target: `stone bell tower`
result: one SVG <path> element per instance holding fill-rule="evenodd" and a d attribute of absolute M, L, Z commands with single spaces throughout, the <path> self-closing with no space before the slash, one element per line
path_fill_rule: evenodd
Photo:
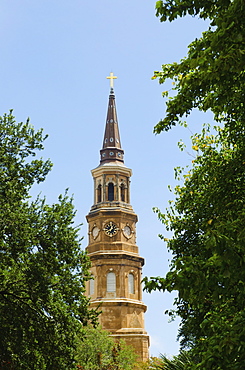
<path fill-rule="evenodd" d="M 95 308 L 100 305 L 102 312 L 99 318 L 102 328 L 108 330 L 115 339 L 122 339 L 134 348 L 139 357 L 139 360 L 146 361 L 148 357 L 149 338 L 144 328 L 144 314 L 147 308 L 142 301 L 141 275 L 144 259 L 140 257 L 136 243 L 136 227 L 137 217 L 130 203 L 130 178 L 133 172 L 124 165 L 124 153 L 121 146 L 113 86 L 113 80 L 115 76 L 111 73 L 110 77 L 111 87 L 102 149 L 100 151 L 100 165 L 91 171 L 94 181 L 94 202 L 87 217 L 89 238 L 89 243 L 86 249 L 92 263 L 91 272 L 94 279 L 89 281 L 87 285 L 87 294 L 91 300 L 91 307 Z"/>

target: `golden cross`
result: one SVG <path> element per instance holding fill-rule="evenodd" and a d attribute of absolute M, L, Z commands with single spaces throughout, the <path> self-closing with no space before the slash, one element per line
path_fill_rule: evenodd
<path fill-rule="evenodd" d="M 105 78 L 110 79 L 110 86 L 113 90 L 114 85 L 114 81 L 112 80 L 117 79 L 117 76 L 114 76 L 112 71 L 111 73 L 110 71 L 110 76 Z"/>

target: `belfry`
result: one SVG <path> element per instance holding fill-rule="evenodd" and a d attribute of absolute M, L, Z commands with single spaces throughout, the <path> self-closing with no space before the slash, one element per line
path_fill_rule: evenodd
<path fill-rule="evenodd" d="M 94 182 L 94 202 L 87 217 L 89 239 L 89 243 L 86 249 L 91 261 L 91 273 L 94 278 L 87 283 L 87 294 L 91 300 L 91 307 L 95 308 L 100 305 L 101 314 L 99 318 L 102 329 L 108 330 L 115 339 L 122 339 L 134 348 L 140 360 L 146 361 L 148 357 L 149 338 L 144 328 L 144 314 L 147 308 L 142 301 L 141 273 L 144 260 L 139 254 L 136 242 L 136 229 L 137 217 L 130 203 L 130 178 L 133 172 L 124 165 L 124 152 L 121 146 L 113 85 L 114 77 L 112 72 L 109 77 L 111 86 L 103 143 L 100 153 L 100 165 L 91 171 Z"/>

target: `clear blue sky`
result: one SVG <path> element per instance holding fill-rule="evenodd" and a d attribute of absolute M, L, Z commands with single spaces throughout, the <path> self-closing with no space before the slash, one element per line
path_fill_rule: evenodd
<path fill-rule="evenodd" d="M 24 121 L 29 116 L 36 129 L 42 127 L 49 135 L 43 156 L 52 160 L 55 165 L 46 182 L 35 188 L 33 193 L 42 192 L 49 202 L 55 202 L 59 194 L 69 187 L 69 194 L 74 194 L 74 200 L 77 211 L 77 223 L 83 222 L 81 233 L 84 237 L 83 248 L 87 243 L 87 227 L 85 217 L 93 202 L 93 184 L 90 170 L 98 165 L 104 130 L 109 90 L 109 82 L 106 78 L 112 70 L 118 77 L 115 83 L 116 100 L 122 146 L 125 152 L 125 164 L 133 170 L 131 190 L 131 203 L 139 218 L 137 229 L 137 243 L 145 260 L 144 275 L 151 276 L 164 275 L 168 269 L 169 257 L 165 245 L 158 237 L 158 233 L 166 233 L 151 208 L 157 206 L 163 210 L 168 206 L 168 199 L 173 197 L 166 186 L 174 184 L 174 166 L 191 164 L 191 154 L 180 152 L 176 145 L 179 139 L 186 140 L 191 133 L 187 129 L 175 128 L 170 132 L 156 136 L 152 133 L 154 125 L 164 116 L 165 103 L 160 93 L 167 89 L 151 79 L 154 71 L 160 69 L 162 64 L 177 61 L 186 55 L 187 45 L 207 27 L 203 21 L 189 17 L 172 23 L 161 24 L 155 16 L 155 1 L 126 0 L 122 1 L 108 0 L 101 1 L 69 0 L 0 0 L 0 51 L 1 55 L 0 82 L 0 115 L 13 108 L 17 121 Z M 166 293 L 144 294 L 144 302 L 149 306 L 144 321 L 151 340 L 151 354 L 157 356 L 161 353 L 174 354 L 178 353 L 177 332 L 177 323 L 169 323 L 164 311 L 172 306 L 173 297 Z M 190 119 L 191 130 L 197 131 L 203 121 L 197 114 Z"/>

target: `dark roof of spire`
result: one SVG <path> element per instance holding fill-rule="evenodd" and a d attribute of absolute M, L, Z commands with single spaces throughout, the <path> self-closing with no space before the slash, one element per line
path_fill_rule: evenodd
<path fill-rule="evenodd" d="M 111 88 L 109 98 L 108 108 L 106 122 L 104 138 L 101 151 L 100 152 L 101 157 L 100 164 L 111 162 L 115 162 L 115 161 L 123 163 L 124 162 L 123 158 L 124 152 L 121 147 L 119 128 L 117 118 L 115 99 L 115 96 L 113 88 Z"/>

